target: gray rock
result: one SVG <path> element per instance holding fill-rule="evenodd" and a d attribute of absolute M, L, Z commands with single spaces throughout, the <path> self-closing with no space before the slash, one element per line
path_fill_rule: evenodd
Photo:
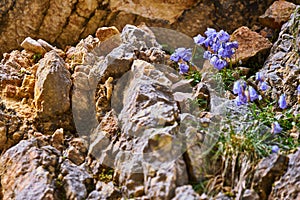
<path fill-rule="evenodd" d="M 113 182 L 106 183 L 102 182 L 98 182 L 97 185 L 98 189 L 90 193 L 87 199 L 90 200 L 106 199 L 109 200 L 119 199 L 121 198 L 121 194 L 120 190 L 115 187 L 113 183 Z"/>
<path fill-rule="evenodd" d="M 272 191 L 269 197 L 269 199 L 299 199 L 300 197 L 300 190 L 299 186 L 300 178 L 300 150 L 298 147 L 298 149 L 295 153 L 290 155 L 290 159 L 288 164 L 288 168 L 286 172 L 278 181 L 274 183 L 274 188 L 273 186 Z"/>
<path fill-rule="evenodd" d="M 36 75 L 37 80 L 35 86 L 35 92 L 34 97 L 36 110 L 38 115 L 43 118 L 51 117 L 55 117 L 57 115 L 62 115 L 70 109 L 70 92 L 71 84 L 70 73 L 67 69 L 64 61 L 55 51 L 51 51 L 46 53 L 44 58 L 40 61 L 38 69 Z"/>
<path fill-rule="evenodd" d="M 135 60 L 133 64 L 130 72 L 121 78 L 115 88 L 112 98 L 112 106 L 118 113 L 121 131 L 119 138 L 121 151 L 116 154 L 114 165 L 116 179 L 123 187 L 123 191 L 126 196 L 130 196 L 143 198 L 170 199 L 175 195 L 175 188 L 179 185 L 186 184 L 188 180 L 185 163 L 182 158 L 182 147 L 184 150 L 184 139 L 186 132 L 180 133 L 177 120 L 180 120 L 179 113 L 180 112 L 171 90 L 173 81 L 166 77 L 171 77 L 176 74 L 166 67 L 151 64 L 141 60 Z M 174 84 L 181 80 L 175 78 Z"/>
<path fill-rule="evenodd" d="M 266 200 L 271 192 L 272 188 L 272 184 L 280 178 L 286 171 L 288 167 L 289 158 L 286 156 L 273 153 L 269 157 L 265 158 L 257 165 L 253 180 L 253 188 L 257 193 L 262 200 Z"/>
<path fill-rule="evenodd" d="M 39 54 L 43 55 L 47 52 L 46 51 L 43 47 L 39 42 L 35 40 L 30 37 L 27 37 L 21 44 L 21 48 L 22 46 L 25 50 L 33 52 Z"/>
<path fill-rule="evenodd" d="M 39 141 L 36 139 L 31 139 L 29 140 L 24 140 L 8 150 L 1 156 L 0 160 L 2 168 L 1 175 L 1 183 L 2 187 L 3 199 L 26 199 L 30 200 L 39 199 L 55 199 L 56 192 L 55 187 L 55 170 L 58 164 L 58 157 L 60 154 L 56 149 L 50 146 L 39 147 Z"/>
<path fill-rule="evenodd" d="M 297 31 L 299 28 L 300 6 L 297 6 L 291 16 L 290 20 L 283 25 L 280 32 L 277 40 L 271 49 L 270 54 L 266 61 L 262 70 L 265 74 L 266 79 L 268 83 L 273 89 L 267 91 L 266 96 L 271 98 L 273 100 L 278 100 L 280 95 L 284 93 L 286 94 L 287 103 L 288 107 L 294 106 L 298 99 L 294 97 L 297 93 L 296 89 L 300 82 L 298 74 L 300 73 L 300 66 L 299 68 L 300 60 L 298 52 L 299 48 L 297 42 L 300 37 Z"/>
<path fill-rule="evenodd" d="M 194 191 L 191 185 L 183 185 L 185 186 L 178 187 L 175 192 L 176 194 L 174 198 L 171 199 L 173 200 L 200 200 L 200 198 L 199 194 Z"/>
<path fill-rule="evenodd" d="M 63 177 L 62 179 L 63 187 L 66 193 L 66 198 L 69 199 L 73 199 L 84 200 L 86 199 L 89 192 L 87 188 L 91 187 L 93 185 L 93 181 L 92 176 L 88 174 L 87 169 L 82 166 L 78 166 L 72 163 L 68 160 L 66 160 L 61 164 L 60 169 L 61 173 Z"/>

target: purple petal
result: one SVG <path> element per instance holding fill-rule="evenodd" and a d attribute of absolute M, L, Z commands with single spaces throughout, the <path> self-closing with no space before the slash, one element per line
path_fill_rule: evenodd
<path fill-rule="evenodd" d="M 287 108 L 286 97 L 285 99 L 285 94 L 282 94 L 279 99 L 278 103 L 280 108 L 283 109 Z"/>
<path fill-rule="evenodd" d="M 277 134 L 281 132 L 282 130 L 282 129 L 279 123 L 278 122 L 274 122 L 272 125 L 272 131 L 270 131 L 274 134 Z"/>
<path fill-rule="evenodd" d="M 194 43 L 198 45 L 200 45 L 204 44 L 205 38 L 206 37 L 204 37 L 199 34 L 197 36 L 192 39 L 194 39 Z"/>
<path fill-rule="evenodd" d="M 278 153 L 279 149 L 280 148 L 276 145 L 275 145 L 273 146 L 272 147 L 272 153 Z"/>

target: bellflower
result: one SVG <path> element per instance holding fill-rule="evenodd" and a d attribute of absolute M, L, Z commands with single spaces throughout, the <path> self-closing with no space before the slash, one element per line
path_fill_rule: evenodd
<path fill-rule="evenodd" d="M 179 73 L 182 74 L 187 73 L 189 69 L 189 66 L 185 63 L 179 63 Z"/>
<path fill-rule="evenodd" d="M 250 101 L 254 101 L 259 98 L 259 97 L 255 89 L 251 86 L 249 86 L 249 93 Z"/>
<path fill-rule="evenodd" d="M 177 62 L 181 59 L 187 62 L 191 60 L 192 54 L 192 53 L 191 49 L 181 48 L 177 48 L 173 54 L 171 55 L 170 59 L 175 62 Z"/>
<path fill-rule="evenodd" d="M 241 94 L 243 91 L 243 89 L 241 85 L 240 81 L 236 81 L 234 84 L 233 89 L 233 93 L 236 94 Z"/>
<path fill-rule="evenodd" d="M 270 131 L 274 134 L 277 134 L 281 132 L 282 130 L 282 129 L 279 123 L 278 122 L 274 122 L 272 125 L 272 130 Z"/>
<path fill-rule="evenodd" d="M 230 38 L 230 35 L 226 32 L 223 30 L 219 31 L 217 34 L 217 38 L 222 42 L 228 42 Z"/>
<path fill-rule="evenodd" d="M 203 55 L 203 59 L 204 58 L 208 60 L 210 60 L 212 56 L 212 53 L 209 51 L 205 51 Z"/>
<path fill-rule="evenodd" d="M 245 104 L 247 104 L 247 96 L 243 93 L 241 93 L 236 97 L 235 102 L 237 106 L 239 106 Z"/>
<path fill-rule="evenodd" d="M 285 94 L 282 94 L 279 99 L 278 103 L 280 108 L 283 109 L 287 108 L 287 102 L 286 104 Z"/>
<path fill-rule="evenodd" d="M 279 148 L 277 145 L 273 145 L 272 147 L 272 151 L 271 149 L 272 153 L 278 153 L 279 149 Z"/>
<path fill-rule="evenodd" d="M 208 37 L 215 37 L 217 34 L 216 30 L 212 28 L 207 28 L 206 32 L 205 30 L 205 35 Z"/>
<path fill-rule="evenodd" d="M 264 76 L 263 76 L 262 72 L 257 72 L 256 75 L 256 81 L 259 81 L 260 82 L 264 80 Z"/>
<path fill-rule="evenodd" d="M 198 45 L 200 45 L 204 44 L 205 38 L 206 37 L 204 37 L 199 34 L 197 36 L 192 39 L 194 39 L 194 43 Z"/>
<path fill-rule="evenodd" d="M 268 88 L 268 86 L 266 82 L 265 81 L 261 82 L 260 87 L 260 88 L 262 91 L 266 91 Z"/>
<path fill-rule="evenodd" d="M 237 41 L 231 42 L 229 42 L 230 36 L 228 33 L 223 30 L 222 30 L 218 32 L 214 29 L 212 28 L 208 28 L 205 32 L 206 38 L 200 35 L 194 37 L 194 42 L 198 45 L 203 45 L 209 49 L 205 52 L 203 56 L 206 59 L 210 60 L 210 62 L 213 66 L 219 70 L 220 70 L 227 66 L 228 65 L 227 61 L 228 57 L 230 59 L 235 52 L 235 49 L 239 47 Z"/>
<path fill-rule="evenodd" d="M 298 85 L 297 90 L 297 94 L 300 95 L 300 85 Z"/>

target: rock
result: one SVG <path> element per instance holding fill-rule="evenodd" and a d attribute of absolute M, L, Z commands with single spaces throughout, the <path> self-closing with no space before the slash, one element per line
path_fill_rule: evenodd
<path fill-rule="evenodd" d="M 29 98 L 33 99 L 34 95 L 35 80 L 35 76 L 33 75 L 26 75 L 26 73 L 23 79 L 21 87 L 17 89 L 17 97 L 22 98 Z"/>
<path fill-rule="evenodd" d="M 119 199 L 121 198 L 121 194 L 120 190 L 115 187 L 113 183 L 113 182 L 106 183 L 102 182 L 98 182 L 97 185 L 97 190 L 94 191 L 90 193 L 87 199 L 90 200 L 107 199 L 111 200 L 115 199 Z"/>
<path fill-rule="evenodd" d="M 267 54 L 272 46 L 272 43 L 267 39 L 255 32 L 250 30 L 248 27 L 243 26 L 234 31 L 231 36 L 231 40 L 236 41 L 238 42 L 239 46 L 232 62 L 236 63 L 240 61 L 243 63 L 249 62 L 251 65 L 251 62 L 255 60 L 256 64 L 258 65 L 263 63 Z"/>
<path fill-rule="evenodd" d="M 183 185 L 185 186 L 178 187 L 175 192 L 176 194 L 174 198 L 171 199 L 174 200 L 188 200 L 186 199 L 193 200 L 199 200 L 201 199 L 198 193 L 196 193 L 193 189 L 191 185 Z"/>
<path fill-rule="evenodd" d="M 22 46 L 25 50 L 34 52 L 35 53 L 43 55 L 47 52 L 46 51 L 40 43 L 30 37 L 27 37 L 21 44 L 21 48 Z"/>
<path fill-rule="evenodd" d="M 11 85 L 19 87 L 22 84 L 23 78 L 27 72 L 25 71 L 30 68 L 31 64 L 31 61 L 24 55 L 20 52 L 20 51 L 16 50 L 8 54 L 4 54 L 4 58 L 1 60 L 0 67 L 0 89 L 3 90 L 7 85 Z"/>
<path fill-rule="evenodd" d="M 121 36 L 122 41 L 126 44 L 130 44 L 136 48 L 137 50 L 150 49 L 151 47 L 155 47 L 160 48 L 161 46 L 157 42 L 154 34 L 149 28 L 145 26 L 139 27 L 139 28 L 132 25 L 126 25 L 122 31 Z"/>
<path fill-rule="evenodd" d="M 257 193 L 262 200 L 266 200 L 271 192 L 272 188 L 272 184 L 274 184 L 286 171 L 288 167 L 289 158 L 283 155 L 273 154 L 272 153 L 269 157 L 265 158 L 257 165 L 253 180 L 253 188 Z"/>
<path fill-rule="evenodd" d="M 48 146 L 39 147 L 38 140 L 36 139 L 32 139 L 28 140 L 24 140 L 4 153 L 1 157 L 0 160 L 2 168 L 1 177 L 1 183 L 2 187 L 3 199 L 26 199 L 30 200 L 39 199 L 55 199 L 56 193 L 60 191 L 55 190 L 55 169 L 58 164 L 58 160 L 59 152 L 55 148 Z"/>
<path fill-rule="evenodd" d="M 118 150 L 116 155 L 112 154 L 114 160 L 115 176 L 115 180 L 119 182 L 123 189 L 125 195 L 130 196 L 143 198 L 170 199 L 175 195 L 175 187 L 186 184 L 188 179 L 186 169 L 186 164 L 183 159 L 181 150 L 185 135 L 191 132 L 187 131 L 180 132 L 177 120 L 180 121 L 179 114 L 179 110 L 172 94 L 172 84 L 177 83 L 180 79 L 171 68 L 151 64 L 141 60 L 135 60 L 132 65 L 131 70 L 120 79 L 115 87 L 111 102 L 112 108 L 116 111 L 118 115 L 121 132 L 115 144 Z M 109 148 L 115 149 L 113 146 Z"/>
<path fill-rule="evenodd" d="M 70 141 L 70 146 L 66 149 L 65 153 L 64 153 L 67 158 L 72 162 L 77 165 L 81 165 L 84 162 L 87 155 L 87 148 L 88 146 L 87 141 L 82 138 L 75 138 Z"/>
<path fill-rule="evenodd" d="M 182 1 L 164 0 L 159 0 L 149 3 L 147 0 L 127 2 L 123 0 L 119 1 L 114 0 L 97 2 L 89 0 L 71 1 L 55 0 L 54 4 L 46 0 L 42 0 L 38 2 L 29 2 L 27 5 L 22 2 L 16 2 L 9 0 L 6 3 L 0 6 L 0 22 L 2 25 L 0 33 L 1 34 L 0 45 L 0 54 L 16 49 L 26 37 L 40 38 L 52 44 L 56 44 L 58 48 L 64 49 L 68 45 L 72 45 L 79 40 L 95 33 L 98 27 L 115 25 L 120 30 L 127 24 L 138 25 L 144 21 L 149 27 L 159 27 L 170 28 L 184 33 L 190 36 L 194 36 L 199 33 L 203 33 L 207 27 L 212 27 L 226 30 L 230 32 L 243 25 L 250 27 L 258 24 L 258 17 L 264 13 L 266 9 L 274 0 L 242 2 L 238 0 L 226 1 L 220 0 L 214 1 L 206 0 L 199 2 L 195 0 Z M 297 3 L 298 0 L 291 0 L 291 2 Z M 32 12 L 33 8 L 35 12 Z"/>
<path fill-rule="evenodd" d="M 250 190 L 249 189 L 245 190 L 245 191 L 242 198 L 244 200 L 259 200 L 260 198 L 258 194 L 253 190 Z"/>
<path fill-rule="evenodd" d="M 285 174 L 276 182 L 275 182 L 271 193 L 269 197 L 269 199 L 299 199 L 300 197 L 299 181 L 300 179 L 300 150 L 298 147 L 298 150 L 293 154 L 289 155 L 290 158 L 287 170 Z"/>
<path fill-rule="evenodd" d="M 119 30 L 114 26 L 110 27 L 101 27 L 97 29 L 96 33 L 96 37 L 102 42 L 106 40 L 115 35 L 120 34 Z"/>
<path fill-rule="evenodd" d="M 43 118 L 52 117 L 58 115 L 62 115 L 70 109 L 70 91 L 71 85 L 70 72 L 66 69 L 66 65 L 63 59 L 57 55 L 56 51 L 50 51 L 49 53 L 45 54 L 44 58 L 40 61 L 36 76 L 37 80 L 35 84 L 35 89 L 34 98 L 37 115 Z"/>
<path fill-rule="evenodd" d="M 266 80 L 268 84 L 272 87 L 272 90 L 268 90 L 265 96 L 271 100 L 278 100 L 280 95 L 285 92 L 286 96 L 288 108 L 289 107 L 296 104 L 298 100 L 294 97 L 297 96 L 297 87 L 300 82 L 299 76 L 296 75 L 300 73 L 299 62 L 300 64 L 300 58 L 296 52 L 299 51 L 299 45 L 297 45 L 297 41 L 300 41 L 300 37 L 297 33 L 297 27 L 299 27 L 300 7 L 298 5 L 294 12 L 291 16 L 291 19 L 286 23 L 282 27 L 277 40 L 274 44 L 270 51 L 270 54 L 266 60 L 262 69 L 261 72 L 265 74 Z"/>
<path fill-rule="evenodd" d="M 37 41 L 47 52 L 52 50 L 56 50 L 57 49 L 50 44 L 44 40 L 42 39 L 38 39 Z"/>
<path fill-rule="evenodd" d="M 51 141 L 52 146 L 56 148 L 58 150 L 62 152 L 64 143 L 64 133 L 62 128 L 58 129 L 54 132 L 52 136 Z"/>
<path fill-rule="evenodd" d="M 67 160 L 66 160 L 61 164 L 60 169 L 62 176 L 63 177 L 61 181 L 62 181 L 63 187 L 65 191 L 66 199 L 75 199 L 82 200 L 86 199 L 90 190 L 93 190 L 93 185 L 92 178 L 85 168 L 84 167 L 80 167 L 74 164 Z"/>
<path fill-rule="evenodd" d="M 189 0 L 184 3 L 184 4 L 180 2 L 176 1 L 177 2 L 169 1 L 156 1 L 151 3 L 147 0 L 143 0 L 137 3 L 129 4 L 125 1 L 121 1 L 113 0 L 110 3 L 112 11 L 113 10 L 115 10 L 124 11 L 128 13 L 132 13 L 146 18 L 153 19 L 158 19 L 167 21 L 172 24 L 176 21 L 178 17 L 182 14 L 185 9 L 190 7 L 196 3 L 197 2 L 193 0 Z"/>
<path fill-rule="evenodd" d="M 1 115 L 0 122 L 0 152 L 4 152 L 12 146 L 18 143 L 22 138 L 26 137 L 28 130 L 32 130 L 34 128 L 30 125 L 28 125 L 28 121 L 32 118 L 33 114 L 33 111 L 25 105 L 20 106 L 19 102 L 15 103 L 11 103 L 7 101 L 0 99 L 0 117 Z"/>
<path fill-rule="evenodd" d="M 283 24 L 289 20 L 290 16 L 294 11 L 296 7 L 296 5 L 290 2 L 282 0 L 278 0 L 280 1 L 275 1 L 265 12 L 262 16 L 259 17 L 259 21 L 262 25 L 275 29 L 280 29 Z"/>

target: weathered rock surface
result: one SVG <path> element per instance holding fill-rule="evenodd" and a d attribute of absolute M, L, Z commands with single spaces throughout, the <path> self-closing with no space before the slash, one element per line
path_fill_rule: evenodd
<path fill-rule="evenodd" d="M 273 88 L 267 92 L 266 96 L 277 101 L 282 93 L 285 93 L 288 107 L 294 106 L 297 101 L 297 87 L 300 82 L 299 76 L 300 70 L 299 66 L 300 62 L 299 54 L 300 40 L 299 30 L 300 8 L 298 5 L 290 20 L 282 26 L 278 39 L 275 43 L 270 51 L 270 54 L 265 62 L 264 66 L 261 71 L 265 75 L 267 83 Z"/>
<path fill-rule="evenodd" d="M 129 2 L 112 0 L 108 1 L 74 0 L 70 1 L 56 0 L 43 0 L 36 2 L 15 0 L 17 1 L 9 0 L 0 5 L 0 22 L 1 26 L 0 35 L 0 56 L 3 53 L 19 47 L 20 43 L 27 37 L 40 38 L 61 48 L 74 43 L 90 34 L 94 34 L 99 26 L 115 26 L 120 30 L 127 24 L 133 24 L 138 25 L 143 21 L 149 26 L 171 28 L 187 34 L 193 36 L 199 33 L 203 33 L 207 27 L 222 28 L 230 32 L 242 25 L 250 27 L 258 23 L 258 16 L 262 15 L 266 9 L 275 0 L 257 1 L 252 0 L 243 2 L 238 0 L 226 1 L 221 0 L 215 1 L 206 0 L 202 1 L 191 0 L 187 1 L 173 1 L 158 0 L 150 2 L 145 0 L 141 1 L 133 1 Z M 299 0 L 292 0 L 292 2 L 297 2 Z"/>
<path fill-rule="evenodd" d="M 17 145 L 8 150 L 1 158 L 1 181 L 3 197 L 3 200 L 12 199 L 26 199 L 30 200 L 37 199 L 54 199 L 55 193 L 59 191 L 55 191 L 55 170 L 58 163 L 58 159 L 59 153 L 56 149 L 50 146 L 46 146 L 40 147 L 39 141 L 36 139 L 29 140 L 23 140 Z"/>
<path fill-rule="evenodd" d="M 183 186 L 176 188 L 176 192 L 175 190 L 176 196 L 171 200 L 188 200 L 186 199 L 193 200 L 199 200 L 201 199 L 199 195 L 200 194 L 198 194 L 193 190 L 191 185 L 186 185 L 184 186 Z"/>
<path fill-rule="evenodd" d="M 255 60 L 256 64 L 263 64 L 265 58 L 269 52 L 270 48 L 272 47 L 272 43 L 267 39 L 255 32 L 250 30 L 248 27 L 243 26 L 239 28 L 232 33 L 231 38 L 233 41 L 237 41 L 239 45 L 233 60 L 234 63 L 241 61 L 243 63 L 247 62 L 251 63 L 251 61 Z"/>
<path fill-rule="evenodd" d="M 36 76 L 37 80 L 35 86 L 35 94 L 34 98 L 37 114 L 42 117 L 52 117 L 63 114 L 70 109 L 70 99 L 69 99 L 71 84 L 70 73 L 67 69 L 64 60 L 54 51 L 53 51 L 46 54 L 44 58 L 40 61 Z"/>
<path fill-rule="evenodd" d="M 263 15 L 259 17 L 259 21 L 262 25 L 275 29 L 280 29 L 283 24 L 289 20 L 290 16 L 294 11 L 296 7 L 296 5 L 287 1 L 281 0 L 277 1 L 275 1 L 266 11 Z"/>
<path fill-rule="evenodd" d="M 288 167 L 289 158 L 287 156 L 275 154 L 271 154 L 271 156 L 267 158 L 264 158 L 258 165 L 255 172 L 253 182 L 253 186 L 254 190 L 259 194 L 260 199 L 264 200 L 268 199 L 268 197 L 271 192 L 272 188 L 272 184 L 280 178 L 286 171 Z"/>
<path fill-rule="evenodd" d="M 300 149 L 298 149 L 298 151 L 291 155 L 290 156 L 287 172 L 282 176 L 280 180 L 274 183 L 275 184 L 269 197 L 270 200 L 273 199 L 299 199 L 300 197 L 300 190 L 299 186 L 300 174 Z"/>

